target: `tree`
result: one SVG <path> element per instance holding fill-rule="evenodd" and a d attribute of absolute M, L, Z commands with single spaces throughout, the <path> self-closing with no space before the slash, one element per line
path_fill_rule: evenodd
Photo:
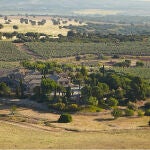
<path fill-rule="evenodd" d="M 143 67 L 144 65 L 144 63 L 140 61 L 137 61 L 136 63 L 136 67 Z"/>
<path fill-rule="evenodd" d="M 119 99 L 123 99 L 125 94 L 125 91 L 122 89 L 120 88 L 116 90 L 115 93 L 115 98 Z"/>
<path fill-rule="evenodd" d="M 20 80 L 20 88 L 21 98 L 24 98 L 24 87 L 23 82 L 24 81 Z"/>
<path fill-rule="evenodd" d="M 8 20 L 8 17 L 6 16 L 4 16 L 4 20 Z"/>
<path fill-rule="evenodd" d="M 2 40 L 2 37 L 3 35 L 0 31 L 0 40 Z"/>
<path fill-rule="evenodd" d="M 100 68 L 100 72 L 102 72 L 104 78 L 105 74 L 105 65 L 102 65 L 104 66 Z"/>
<path fill-rule="evenodd" d="M 146 102 L 148 103 L 145 103 L 144 108 L 146 109 L 150 109 L 150 102 Z"/>
<path fill-rule="evenodd" d="M 1 23 L 0 25 L 0 29 L 4 28 L 4 27 Z"/>
<path fill-rule="evenodd" d="M 117 54 L 116 54 L 111 57 L 114 59 L 119 59 L 121 57 Z"/>
<path fill-rule="evenodd" d="M 80 73 L 84 76 L 82 77 L 86 77 L 88 74 L 88 72 L 85 66 L 82 66 L 81 71 L 80 69 Z"/>
<path fill-rule="evenodd" d="M 121 81 L 120 77 L 116 74 L 111 74 L 107 76 L 107 84 L 111 87 L 109 88 L 114 89 L 117 90 L 120 86 L 121 88 Z"/>
<path fill-rule="evenodd" d="M 14 25 L 13 28 L 14 29 L 16 30 L 20 28 L 16 25 Z"/>
<path fill-rule="evenodd" d="M 39 86 L 37 86 L 33 89 L 34 97 L 36 100 L 40 100 L 42 95 L 41 92 L 41 87 Z"/>
<path fill-rule="evenodd" d="M 86 99 L 87 97 L 88 99 L 91 95 L 91 87 L 86 85 L 86 86 L 81 89 L 81 96 Z"/>
<path fill-rule="evenodd" d="M 122 62 L 115 63 L 114 66 L 123 67 L 130 67 L 131 65 L 131 60 L 126 60 Z"/>
<path fill-rule="evenodd" d="M 99 82 L 97 86 L 93 86 L 92 89 L 91 94 L 92 92 L 92 96 L 98 98 L 96 99 L 100 100 L 106 96 L 109 92 L 109 86 L 107 84 L 103 83 L 101 83 Z"/>
<path fill-rule="evenodd" d="M 81 59 L 81 57 L 82 56 L 78 55 L 74 58 L 76 58 L 76 61 L 80 61 Z"/>
<path fill-rule="evenodd" d="M 81 89 L 81 85 L 83 81 L 83 75 L 81 73 L 77 73 L 75 77 L 76 77 L 76 81 L 79 86 L 79 91 Z"/>
<path fill-rule="evenodd" d="M 67 36 L 68 37 L 72 37 L 76 35 L 74 31 L 70 30 L 72 31 L 68 31 Z"/>
<path fill-rule="evenodd" d="M 56 89 L 57 85 L 57 84 L 54 80 L 43 78 L 41 82 L 41 90 L 43 95 L 48 94 L 49 94 Z"/>
<path fill-rule="evenodd" d="M 71 87 L 70 86 L 66 88 L 66 98 L 69 99 L 71 98 L 72 90 L 71 92 Z"/>
<path fill-rule="evenodd" d="M 131 60 L 125 60 L 125 65 L 126 67 L 130 67 L 131 63 Z"/>
<path fill-rule="evenodd" d="M 111 107 L 116 107 L 118 105 L 118 101 L 114 98 L 109 98 L 107 101 L 108 106 Z"/>
<path fill-rule="evenodd" d="M 89 99 L 87 99 L 87 104 L 90 105 L 97 106 L 98 105 L 98 101 L 96 97 L 91 97 L 93 96 L 89 97 Z"/>
<path fill-rule="evenodd" d="M 15 90 L 16 94 L 16 97 L 19 98 L 20 96 L 20 90 L 19 86 L 16 86 L 16 92 Z"/>
<path fill-rule="evenodd" d="M 131 83 L 131 89 L 129 95 L 131 99 L 136 100 L 144 100 L 146 97 L 146 92 L 148 87 L 140 77 L 134 77 Z"/>
<path fill-rule="evenodd" d="M 146 109 L 148 110 L 145 110 L 145 114 L 143 115 L 147 116 L 150 116 L 150 109 Z"/>
<path fill-rule="evenodd" d="M 10 39 L 13 38 L 14 35 L 11 33 L 3 33 L 3 36 L 7 37 L 6 38 L 6 39 Z"/>
<path fill-rule="evenodd" d="M 2 82 L 1 84 L 0 82 L 0 96 L 8 96 L 9 95 L 11 90 L 10 89 L 6 84 Z"/>

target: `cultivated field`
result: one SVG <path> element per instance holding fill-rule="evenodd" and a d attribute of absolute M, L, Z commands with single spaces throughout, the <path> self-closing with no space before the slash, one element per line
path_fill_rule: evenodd
<path fill-rule="evenodd" d="M 144 79 L 149 80 L 150 83 L 150 68 L 148 67 L 140 67 L 142 68 L 138 67 L 135 68 L 131 67 L 133 68 L 128 67 L 130 68 L 117 67 L 113 67 L 113 69 L 117 72 L 121 72 L 128 73 L 133 75 L 138 76 Z"/>
<path fill-rule="evenodd" d="M 6 41 L 0 41 L 0 61 L 5 61 L 9 62 L 16 61 L 24 60 L 30 58 L 30 56 L 29 56 L 24 52 L 22 52 L 18 49 L 17 48 L 15 45 L 10 42 Z"/>
<path fill-rule="evenodd" d="M 66 57 L 70 56 L 74 56 L 78 54 L 100 54 L 111 55 L 115 54 L 126 55 L 133 55 L 135 56 L 148 55 L 146 56 L 150 55 L 150 43 L 148 42 L 142 43 L 144 42 L 123 42 L 118 45 L 119 44 L 111 43 L 77 43 L 65 42 L 61 43 L 55 42 L 48 42 L 44 43 L 38 42 L 29 42 L 31 43 L 26 43 L 26 47 L 27 45 L 29 49 L 35 53 L 43 57 L 44 58 Z"/>
<path fill-rule="evenodd" d="M 19 66 L 20 65 L 19 62 L 12 62 L 0 61 L 0 69 L 4 68 L 7 69 L 15 68 Z"/>

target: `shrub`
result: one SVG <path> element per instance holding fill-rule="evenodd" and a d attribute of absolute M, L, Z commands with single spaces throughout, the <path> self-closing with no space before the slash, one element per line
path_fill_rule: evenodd
<path fill-rule="evenodd" d="M 78 105 L 76 104 L 73 104 L 69 105 L 67 110 L 70 111 L 78 111 L 79 109 Z"/>
<path fill-rule="evenodd" d="M 114 107 L 118 105 L 118 101 L 114 98 L 109 98 L 107 102 L 108 106 L 110 107 Z"/>
<path fill-rule="evenodd" d="M 15 115 L 17 108 L 14 104 L 10 109 L 10 111 L 11 115 Z"/>
<path fill-rule="evenodd" d="M 150 116 L 150 109 L 148 109 L 146 110 L 144 115 L 146 116 Z"/>
<path fill-rule="evenodd" d="M 62 114 L 58 120 L 59 123 L 68 123 L 72 122 L 72 116 L 69 114 Z"/>
<path fill-rule="evenodd" d="M 125 116 L 133 116 L 134 115 L 134 111 L 131 109 L 126 109 L 125 112 Z"/>
<path fill-rule="evenodd" d="M 98 105 L 98 101 L 96 97 L 92 97 L 92 96 L 87 100 L 87 104 L 90 105 L 97 106 Z"/>
<path fill-rule="evenodd" d="M 113 115 L 116 120 L 117 118 L 122 116 L 123 115 L 122 110 L 121 110 L 117 108 L 116 108 L 112 111 L 111 115 L 112 113 L 112 117 Z"/>
<path fill-rule="evenodd" d="M 139 117 L 143 117 L 144 116 L 144 112 L 142 110 L 138 110 L 138 115 Z"/>
<path fill-rule="evenodd" d="M 65 106 L 66 107 L 64 103 L 57 103 L 55 104 L 49 105 L 51 109 L 52 108 L 55 109 L 59 111 L 61 111 L 65 110 Z"/>
<path fill-rule="evenodd" d="M 102 110 L 102 108 L 90 105 L 88 106 L 82 106 L 81 109 L 82 112 L 93 112 L 91 113 L 95 112 L 93 113 L 97 112 L 101 112 Z"/>

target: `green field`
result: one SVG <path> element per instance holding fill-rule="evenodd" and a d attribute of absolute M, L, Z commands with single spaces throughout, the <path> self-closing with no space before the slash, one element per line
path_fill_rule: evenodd
<path fill-rule="evenodd" d="M 144 42 L 123 42 L 118 44 L 112 43 L 77 43 L 65 42 L 61 43 L 57 42 L 48 42 L 44 43 L 38 42 L 34 42 L 30 43 L 26 43 L 26 44 L 30 50 L 31 50 L 35 53 L 43 57 L 49 59 L 47 58 L 63 57 L 74 56 L 78 54 L 98 54 L 96 53 L 108 55 L 118 54 L 123 55 L 146 56 L 150 55 L 150 43 L 148 42 L 142 43 Z"/>
<path fill-rule="evenodd" d="M 83 54 L 99 54 L 110 55 L 117 54 L 124 55 L 143 56 L 149 56 L 150 54 L 150 43 L 133 42 L 129 42 L 119 43 L 121 44 L 117 45 L 114 43 L 77 43 L 65 42 L 61 43 L 57 42 L 44 42 L 46 43 L 38 42 L 31 42 L 29 43 L 25 43 L 26 47 L 27 45 L 27 50 L 31 51 L 35 57 L 38 56 L 42 57 L 43 59 L 56 58 L 60 58 L 65 57 L 74 56 L 78 54 L 82 55 Z M 8 41 L 0 41 L 0 61 L 8 61 L 8 62 L 24 60 L 31 58 L 32 57 L 27 54 L 26 50 L 21 50 L 20 47 L 17 47 L 12 43 Z"/>
<path fill-rule="evenodd" d="M 121 72 L 128 73 L 133 75 L 138 76 L 149 81 L 150 83 L 150 68 L 148 67 L 139 68 L 141 67 L 130 68 L 129 66 L 129 68 L 117 67 L 113 67 L 113 71 L 114 70 L 117 72 Z"/>
<path fill-rule="evenodd" d="M 0 41 L 0 61 L 9 61 L 7 62 L 17 61 L 24 60 L 30 58 L 26 53 L 19 51 L 15 45 L 10 42 L 6 41 Z"/>

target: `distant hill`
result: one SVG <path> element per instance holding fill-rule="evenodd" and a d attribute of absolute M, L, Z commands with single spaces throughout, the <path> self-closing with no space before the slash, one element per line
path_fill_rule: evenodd
<path fill-rule="evenodd" d="M 104 10 L 118 11 L 122 14 L 137 15 L 150 15 L 150 0 L 42 0 L 0 0 L 0 13 L 3 14 L 13 14 L 22 13 L 47 14 L 63 14 L 65 15 L 74 14 L 75 11 L 89 9 L 94 9 L 99 10 L 97 9 Z"/>

